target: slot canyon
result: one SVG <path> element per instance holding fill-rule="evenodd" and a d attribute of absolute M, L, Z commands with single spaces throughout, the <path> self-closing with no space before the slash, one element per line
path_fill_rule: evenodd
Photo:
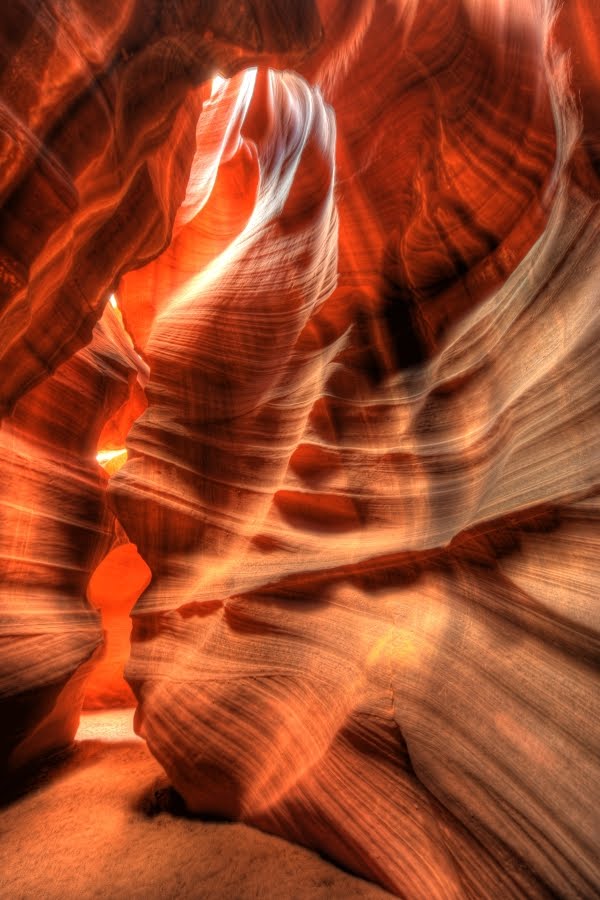
<path fill-rule="evenodd" d="M 1 900 L 140 898 L 486 900 L 600 897 L 600 1 L 576 0 L 9 0 L 0 7 L 0 881 Z"/>

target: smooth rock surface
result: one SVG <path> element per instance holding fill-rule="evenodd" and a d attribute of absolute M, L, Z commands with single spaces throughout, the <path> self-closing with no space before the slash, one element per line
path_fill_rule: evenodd
<path fill-rule="evenodd" d="M 591 0 L 556 5 L 548 0 L 322 0 L 317 4 L 251 4 L 159 4 L 146 22 L 143 3 L 126 5 L 90 42 L 97 59 L 94 78 L 71 72 L 48 94 L 59 60 L 24 79 L 15 59 L 30 67 L 49 13 L 10 26 L 9 70 L 25 94 L 5 85 L 3 110 L 16 110 L 36 139 L 34 159 L 18 156 L 0 234 L 8 296 L 0 327 L 6 501 L 0 551 L 8 569 L 2 674 L 9 752 L 20 762 L 73 736 L 90 660 L 102 641 L 97 605 L 123 641 L 134 601 L 128 680 L 137 700 L 136 729 L 192 813 L 230 817 L 314 849 L 407 898 L 592 897 L 600 892 L 599 336 L 600 209 L 597 15 Z M 109 640 L 104 672 L 90 685 L 90 706 L 126 702 Z M 119 576 L 118 557 L 136 549 L 152 577 Z M 74 17 L 75 62 L 91 56 L 81 13 Z M 94 355 L 107 320 L 120 352 L 108 341 L 109 370 Z M 97 451 L 119 454 L 104 475 L 93 459 Z M 108 312 L 89 336 L 113 289 L 121 312 Z M 68 27 L 59 24 L 56 53 Z"/>
<path fill-rule="evenodd" d="M 43 752 L 67 744 L 75 734 L 84 691 L 84 681 L 103 645 L 102 623 L 98 610 L 85 599 L 89 578 L 115 541 L 115 518 L 107 503 L 107 476 L 94 457 L 104 420 L 125 403 L 135 383 L 146 371 L 110 305 L 94 329 L 91 343 L 18 401 L 11 415 L 0 422 L 0 700 L 0 715 L 4 721 L 0 741 L 0 773 L 23 764 Z"/>
<path fill-rule="evenodd" d="M 132 420 L 144 407 L 145 368 L 107 300 L 123 272 L 150 260 L 169 245 L 174 221 L 184 198 L 194 156 L 196 124 L 204 102 L 210 95 L 210 79 L 219 71 L 230 74 L 257 60 L 282 64 L 300 62 L 322 33 L 313 0 L 298 3 L 250 1 L 241 9 L 234 3 L 171 2 L 162 5 L 136 0 L 103 3 L 101 9 L 82 0 L 36 4 L 16 0 L 0 12 L 0 408 L 3 476 L 0 486 L 0 640 L 3 649 L 0 673 L 0 702 L 9 722 L 0 742 L 0 767 L 18 765 L 51 747 L 68 742 L 74 732 L 92 657 L 97 658 L 103 635 L 98 614 L 85 599 L 89 577 L 115 541 L 127 540 L 106 503 L 106 478 L 94 458 L 98 450 L 112 449 L 116 438 L 121 447 Z"/>
<path fill-rule="evenodd" d="M 506 45 L 491 46 L 494 27 L 452 3 L 454 30 L 424 18 L 414 25 L 422 60 L 413 85 L 414 57 L 400 54 L 394 76 L 373 50 L 392 14 L 378 6 L 356 56 L 356 82 L 322 74 L 340 126 L 335 213 L 329 193 L 335 167 L 326 106 L 297 77 L 259 72 L 241 131 L 238 159 L 256 154 L 258 189 L 251 167 L 242 172 L 240 195 L 256 195 L 254 210 L 219 255 L 200 236 L 216 215 L 207 203 L 185 224 L 166 257 L 124 282 L 124 310 L 142 307 L 140 341 L 151 367 L 147 408 L 129 433 L 130 461 L 110 480 L 114 509 L 154 576 L 135 608 L 129 678 L 138 698 L 137 727 L 192 809 L 242 819 L 327 852 L 347 866 L 411 897 L 589 895 L 598 886 L 598 616 L 595 598 L 598 511 L 592 500 L 598 483 L 598 209 L 594 172 L 573 169 L 580 132 L 563 64 L 535 20 L 505 22 Z M 550 594 L 540 578 L 545 540 L 567 561 L 576 535 L 581 543 L 573 593 L 558 580 Z M 482 78 L 466 82 L 478 101 L 464 99 L 466 69 Z M 362 86 L 381 106 L 360 99 Z M 375 148 L 371 115 L 381 129 Z"/>
<path fill-rule="evenodd" d="M 64 758 L 46 766 L 26 794 L 0 810 L 0 849 L 1 897 L 13 900 L 66 900 L 125 897 L 137 900 L 224 900 L 273 900 L 284 897 L 293 900 L 338 898 L 342 900 L 382 900 L 390 895 L 378 887 L 347 874 L 313 853 L 240 824 L 195 820 L 182 815 L 181 801 L 173 798 L 159 766 L 142 742 L 134 738 L 121 712 L 83 715 L 81 731 L 86 734 Z"/>

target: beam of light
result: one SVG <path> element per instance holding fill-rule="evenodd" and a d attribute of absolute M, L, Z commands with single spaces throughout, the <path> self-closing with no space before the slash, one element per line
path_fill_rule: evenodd
<path fill-rule="evenodd" d="M 122 467 L 127 460 L 127 451 L 126 447 L 121 449 L 97 452 L 96 457 L 97 462 L 105 469 L 105 471 L 112 475 Z"/>
<path fill-rule="evenodd" d="M 108 461 L 110 461 L 122 455 L 127 453 L 126 447 L 118 450 L 106 451 L 99 452 L 96 456 L 97 460 L 101 465 Z"/>
<path fill-rule="evenodd" d="M 212 80 L 212 84 L 211 97 L 218 93 L 223 87 L 226 83 L 227 79 L 220 75 L 215 75 Z"/>
<path fill-rule="evenodd" d="M 118 307 L 117 301 L 115 296 L 113 293 L 109 298 L 109 302 L 113 309 L 117 309 Z"/>

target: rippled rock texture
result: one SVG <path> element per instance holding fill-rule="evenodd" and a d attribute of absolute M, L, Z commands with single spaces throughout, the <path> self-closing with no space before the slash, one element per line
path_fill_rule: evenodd
<path fill-rule="evenodd" d="M 0 710 L 9 726 L 2 729 L 0 760 L 14 765 L 71 740 L 76 731 L 85 678 L 102 643 L 102 627 L 99 613 L 86 600 L 86 588 L 91 575 L 114 541 L 115 518 L 107 503 L 107 476 L 94 458 L 103 418 L 125 403 L 143 366 L 110 305 L 93 331 L 92 342 L 19 400 L 11 416 L 3 420 L 0 435 L 1 482 L 0 487 L 2 590 L 0 597 Z"/>
<path fill-rule="evenodd" d="M 13 178 L 2 220 L 2 250 L 7 257 L 2 443 L 7 479 L 2 555 L 8 566 L 2 678 L 13 762 L 33 756 L 35 733 L 50 728 L 55 744 L 69 739 L 81 705 L 84 677 L 102 640 L 97 608 L 121 617 L 135 601 L 127 677 L 138 702 L 135 724 L 191 811 L 236 818 L 316 849 L 403 897 L 590 897 L 600 890 L 598 524 L 598 275 L 600 271 L 598 17 L 591 0 L 564 4 L 454 0 L 432 3 L 323 0 L 318 7 L 259 4 L 169 4 L 145 18 L 140 3 L 100 24 L 81 15 L 76 43 L 87 66 L 62 71 L 55 96 L 28 61 L 35 31 L 11 25 L 32 85 L 18 115 L 38 143 L 17 142 L 24 174 Z M 114 676 L 119 651 L 87 698 L 90 707 L 126 703 Z M 114 453 L 126 446 L 107 478 L 93 462 L 97 448 Z M 108 306 L 86 347 L 88 332 L 114 288 L 120 310 Z M 73 43 L 73 26 L 54 11 L 54 30 Z M 53 204 L 69 184 L 74 207 L 59 215 Z M 54 188 L 48 161 L 61 160 L 61 190 Z M 15 112 L 21 97 L 5 89 L 4 110 Z M 29 85 L 13 64 L 8 75 Z"/>
<path fill-rule="evenodd" d="M 205 84 L 215 71 L 234 71 L 257 58 L 299 60 L 320 35 L 319 19 L 311 2 L 270 4 L 259 0 L 215 3 L 195 2 L 152 3 L 145 0 L 109 0 L 100 6 L 79 0 L 39 4 L 18 0 L 2 13 L 2 128 L 0 192 L 3 204 L 0 275 L 4 307 L 0 324 L 3 342 L 1 377 L 3 407 L 10 407 L 18 396 L 90 339 L 93 325 L 121 273 L 153 257 L 168 245 L 174 216 L 184 194 L 194 147 L 194 126 L 206 94 Z"/>
<path fill-rule="evenodd" d="M 103 640 L 97 606 L 110 606 L 111 598 L 95 596 L 101 571 L 85 596 L 90 577 L 112 545 L 128 542 L 107 503 L 105 474 L 95 460 L 97 450 L 110 452 L 123 443 L 130 424 L 145 405 L 143 390 L 148 371 L 107 300 L 121 273 L 156 255 L 169 244 L 174 220 L 184 197 L 194 155 L 196 123 L 214 71 L 232 72 L 256 59 L 275 62 L 300 61 L 320 36 L 320 22 L 311 2 L 274 8 L 264 3 L 233 4 L 110 2 L 97 9 L 86 2 L 37 4 L 17 0 L 1 12 L 0 77 L 0 194 L 0 402 L 3 475 L 0 483 L 2 591 L 0 703 L 12 726 L 3 732 L 0 759 L 13 765 L 72 738 L 76 728 L 85 671 Z M 140 563 L 127 588 L 115 578 L 120 602 L 133 602 L 144 584 L 144 564 Z M 94 707 L 107 688 L 97 680 L 87 698 Z"/>

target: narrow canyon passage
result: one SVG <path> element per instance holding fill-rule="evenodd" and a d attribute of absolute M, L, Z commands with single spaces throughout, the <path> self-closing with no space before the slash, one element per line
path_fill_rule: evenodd
<path fill-rule="evenodd" d="M 0 771 L 3 787 L 0 897 L 249 897 L 592 898 L 600 893 L 599 322 L 600 224 L 600 16 L 592 0 L 249 0 L 245 3 L 108 1 L 99 10 L 81 1 L 17 2 L 0 15 L 0 187 Z"/>
<path fill-rule="evenodd" d="M 171 804 L 168 783 L 160 767 L 131 729 L 132 709 L 83 713 L 75 747 L 69 754 L 42 767 L 37 781 L 28 785 L 29 791 L 0 810 L 1 841 L 0 847 L 1 897 L 6 898 L 45 898 L 49 900 L 126 897 L 141 900 L 159 896 L 167 900 L 220 900 L 226 896 L 241 900 L 269 896 L 327 899 L 333 896 L 355 900 L 383 900 L 392 896 L 374 885 L 346 873 L 306 849 L 238 823 L 196 820 L 181 814 L 180 806 Z"/>

